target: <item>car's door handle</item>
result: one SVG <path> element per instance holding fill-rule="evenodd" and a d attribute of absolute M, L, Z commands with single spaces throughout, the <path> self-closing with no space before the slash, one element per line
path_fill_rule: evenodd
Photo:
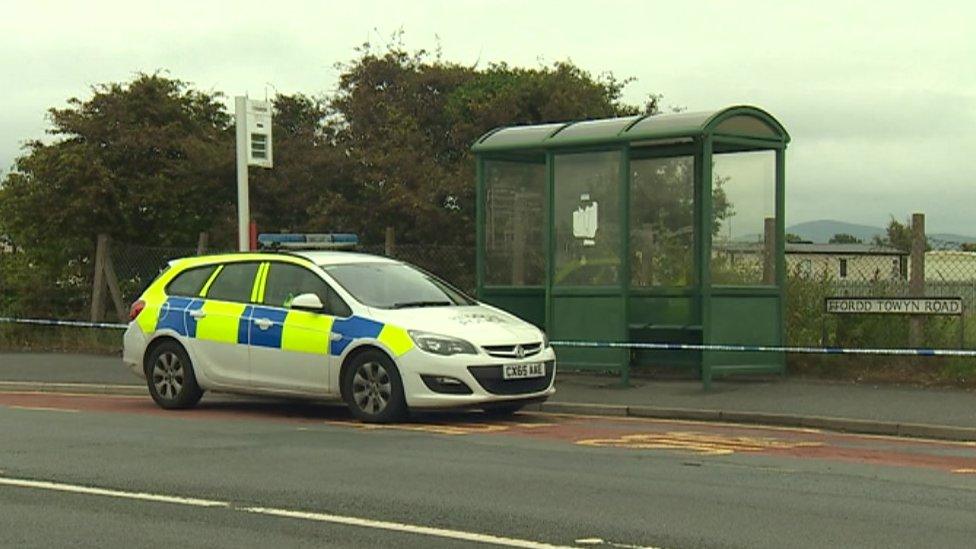
<path fill-rule="evenodd" d="M 270 319 L 266 318 L 257 318 L 259 319 L 254 319 L 254 323 L 258 328 L 262 330 L 266 330 L 270 328 L 273 323 Z"/>
<path fill-rule="evenodd" d="M 195 318 L 196 319 L 200 319 L 206 317 L 206 312 L 202 310 L 198 309 L 197 310 L 193 310 L 189 313 L 191 317 Z"/>
<path fill-rule="evenodd" d="M 330 340 L 333 341 L 339 341 L 342 339 L 342 335 L 338 333 L 331 333 L 330 336 Z"/>

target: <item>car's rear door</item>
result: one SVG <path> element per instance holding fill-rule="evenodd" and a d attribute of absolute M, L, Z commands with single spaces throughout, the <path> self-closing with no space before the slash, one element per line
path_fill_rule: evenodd
<path fill-rule="evenodd" d="M 255 290 L 260 261 L 224 263 L 207 284 L 202 292 L 203 304 L 196 310 L 189 311 L 187 321 L 193 324 L 191 334 L 194 353 L 206 376 L 217 383 L 241 387 L 248 386 L 250 378 L 250 364 L 247 329 L 253 307 L 252 300 Z"/>
<path fill-rule="evenodd" d="M 253 310 L 250 328 L 251 362 L 252 381 L 256 387 L 305 393 L 328 394 L 335 388 L 330 387 L 330 346 L 333 323 L 337 314 L 348 316 L 348 306 L 335 304 L 338 297 L 323 279 L 308 267 L 285 261 L 271 261 L 263 271 L 264 280 L 260 287 L 260 303 Z M 305 293 L 317 294 L 325 307 L 322 311 L 304 311 L 290 308 L 292 298 Z"/>

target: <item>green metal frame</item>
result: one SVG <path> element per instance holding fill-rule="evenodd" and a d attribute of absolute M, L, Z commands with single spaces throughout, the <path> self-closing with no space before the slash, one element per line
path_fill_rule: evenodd
<path fill-rule="evenodd" d="M 582 299 L 620 297 L 619 317 L 611 329 L 620 336 L 611 339 L 625 341 L 629 339 L 632 316 L 650 317 L 649 304 L 657 303 L 659 308 L 685 303 L 688 315 L 683 335 L 701 343 L 732 343 L 722 339 L 736 333 L 737 312 L 758 314 L 768 321 L 762 343 L 785 343 L 783 323 L 785 316 L 785 150 L 790 138 L 783 126 L 768 113 L 755 107 L 739 106 L 708 113 L 697 113 L 596 121 L 574 139 L 559 135 L 576 122 L 551 126 L 553 130 L 529 130 L 534 139 L 509 135 L 524 128 L 500 128 L 483 135 L 472 147 L 476 154 L 477 232 L 476 276 L 478 297 L 491 301 L 498 299 L 544 299 L 544 328 L 555 327 L 554 306 L 561 298 Z M 592 287 L 555 286 L 555 273 L 555 162 L 557 155 L 595 152 L 620 151 L 619 205 L 620 209 L 619 282 L 614 286 Z M 775 286 L 713 286 L 711 282 L 712 228 L 712 159 L 714 154 L 766 150 L 775 151 L 775 265 L 776 271 Z M 664 158 L 691 155 L 694 165 L 694 265 L 691 285 L 683 287 L 631 287 L 630 223 L 631 219 L 630 166 L 631 159 Z M 485 284 L 485 212 L 486 208 L 485 161 L 545 162 L 545 206 L 548 214 L 543 239 L 546 256 L 545 285 L 513 287 Z M 702 352 L 695 355 L 705 389 L 709 387 L 714 377 L 739 372 L 785 372 L 785 359 L 780 355 L 745 357 L 755 363 L 742 364 L 740 359 L 731 360 L 727 353 Z M 748 116 L 761 122 L 776 137 L 716 132 L 721 123 L 735 116 Z M 632 363 L 639 355 L 609 355 L 618 360 L 617 369 L 626 384 Z M 606 363 L 599 360 L 595 367 L 606 369 Z"/>

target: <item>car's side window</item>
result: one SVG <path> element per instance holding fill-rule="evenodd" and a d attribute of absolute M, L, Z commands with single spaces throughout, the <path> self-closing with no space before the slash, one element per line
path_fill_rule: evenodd
<path fill-rule="evenodd" d="M 325 313 L 341 317 L 351 316 L 351 311 L 348 306 L 324 280 L 313 272 L 301 266 L 282 262 L 272 262 L 269 268 L 264 290 L 264 305 L 288 308 L 296 296 L 307 293 L 312 293 L 318 296 L 325 306 Z"/>
<path fill-rule="evenodd" d="M 165 291 L 167 295 L 178 296 L 197 296 L 216 268 L 216 264 L 208 266 L 189 269 L 177 275 L 167 286 Z"/>
<path fill-rule="evenodd" d="M 247 303 L 251 301 L 251 295 L 259 264 L 256 262 L 226 263 L 220 272 L 212 283 L 206 295 L 207 299 L 237 302 Z"/>

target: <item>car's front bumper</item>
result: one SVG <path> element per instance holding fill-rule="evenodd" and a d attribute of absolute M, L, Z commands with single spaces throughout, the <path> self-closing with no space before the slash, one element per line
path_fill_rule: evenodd
<path fill-rule="evenodd" d="M 556 365 L 555 352 L 549 348 L 525 359 L 495 358 L 483 353 L 471 355 L 438 356 L 415 348 L 397 359 L 404 388 L 406 402 L 412 408 L 437 408 L 470 407 L 491 403 L 540 402 L 555 393 L 554 384 Z M 545 363 L 545 375 L 541 377 L 513 380 L 502 380 L 502 366 L 513 364 L 540 363 Z M 445 392 L 447 387 L 432 382 L 432 378 L 451 378 L 461 383 L 465 389 L 462 395 L 455 391 Z M 455 390 L 461 386 L 454 385 Z"/>

